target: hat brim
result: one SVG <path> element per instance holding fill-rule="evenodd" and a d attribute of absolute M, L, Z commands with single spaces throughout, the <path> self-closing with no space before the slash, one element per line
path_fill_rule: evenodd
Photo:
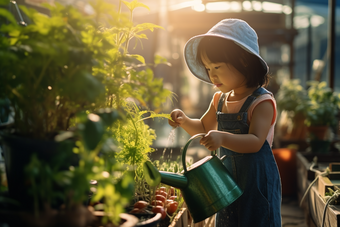
<path fill-rule="evenodd" d="M 203 37 L 219 37 L 225 39 L 231 40 L 232 41 L 248 52 L 258 57 L 261 63 L 266 71 L 266 75 L 269 71 L 267 63 L 263 60 L 261 56 L 257 54 L 255 50 L 254 50 L 249 46 L 236 40 L 232 37 L 228 36 L 224 36 L 216 34 L 203 34 L 201 35 L 195 36 L 190 39 L 186 44 L 184 48 L 184 57 L 187 65 L 192 74 L 202 81 L 207 83 L 212 84 L 204 66 L 202 64 L 198 63 L 196 59 L 197 57 L 197 50 L 199 43 Z"/>

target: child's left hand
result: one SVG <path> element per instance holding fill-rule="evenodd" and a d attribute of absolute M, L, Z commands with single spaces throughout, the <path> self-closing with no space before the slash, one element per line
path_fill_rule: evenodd
<path fill-rule="evenodd" d="M 211 130 L 200 140 L 200 144 L 206 147 L 208 150 L 213 151 L 219 148 L 222 144 L 222 136 L 220 131 L 216 130 Z"/>

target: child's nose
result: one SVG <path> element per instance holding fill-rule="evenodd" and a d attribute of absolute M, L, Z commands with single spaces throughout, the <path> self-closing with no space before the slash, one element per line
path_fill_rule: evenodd
<path fill-rule="evenodd" d="M 210 70 L 210 74 L 209 72 L 211 78 L 217 78 L 216 71 L 214 70 Z"/>

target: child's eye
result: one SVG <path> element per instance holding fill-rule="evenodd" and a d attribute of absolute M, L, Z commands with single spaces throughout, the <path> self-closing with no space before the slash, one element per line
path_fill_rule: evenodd
<path fill-rule="evenodd" d="M 217 67 L 213 67 L 216 69 L 220 68 L 220 66 L 215 66 Z"/>
<path fill-rule="evenodd" d="M 210 71 L 210 69 L 206 68 L 207 71 Z"/>

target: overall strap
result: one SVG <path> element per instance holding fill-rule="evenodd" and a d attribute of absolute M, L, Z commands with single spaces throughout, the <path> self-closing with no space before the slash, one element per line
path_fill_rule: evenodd
<path fill-rule="evenodd" d="M 264 94 L 272 94 L 269 91 L 262 87 L 261 87 L 257 89 L 252 93 L 253 94 L 249 96 L 244 103 L 239 112 L 247 112 L 250 106 L 255 99 Z"/>
<path fill-rule="evenodd" d="M 222 112 L 222 109 L 226 94 L 224 93 L 222 93 L 222 95 L 220 97 L 218 105 L 217 111 Z"/>

